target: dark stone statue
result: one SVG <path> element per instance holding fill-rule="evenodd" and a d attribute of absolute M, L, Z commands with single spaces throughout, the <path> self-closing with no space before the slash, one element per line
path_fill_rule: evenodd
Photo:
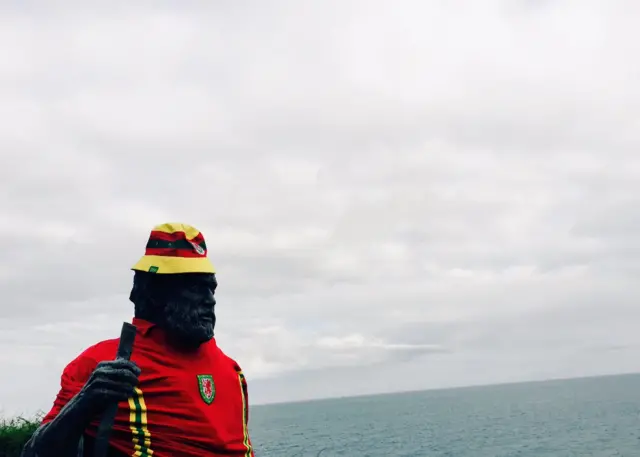
<path fill-rule="evenodd" d="M 216 320 L 214 310 L 216 302 L 213 296 L 217 286 L 215 273 L 195 273 L 160 275 L 136 270 L 130 298 L 135 306 L 135 316 L 155 324 L 165 331 L 171 344 L 183 351 L 193 350 L 213 338 Z M 82 388 L 62 409 L 52 421 L 40 426 L 25 446 L 21 457 L 68 457 L 77 456 L 80 439 L 84 438 L 84 455 L 90 455 L 92 448 L 84 432 L 88 424 L 105 411 L 110 404 L 126 400 L 134 394 L 134 389 L 138 384 L 141 371 L 135 362 L 123 360 L 106 360 L 99 363 Z M 110 455 L 116 456 L 120 454 L 112 449 Z"/>

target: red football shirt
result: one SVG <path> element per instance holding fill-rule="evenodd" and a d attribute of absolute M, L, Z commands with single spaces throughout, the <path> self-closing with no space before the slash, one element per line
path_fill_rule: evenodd
<path fill-rule="evenodd" d="M 140 382 L 135 395 L 127 401 L 120 402 L 111 435 L 111 445 L 120 452 L 130 455 L 164 457 L 255 457 L 248 431 L 248 399 L 247 384 L 241 369 L 237 363 L 222 352 L 214 339 L 202 345 L 197 352 L 186 354 L 172 349 L 166 342 L 163 331 L 149 322 L 133 318 L 137 331 L 131 358 L 141 369 Z M 65 367 L 61 379 L 61 387 L 50 412 L 43 418 L 43 423 L 51 421 L 71 398 L 79 392 L 99 362 L 115 358 L 119 339 L 111 339 L 99 343 L 87 349 Z M 86 431 L 90 437 L 95 437 L 100 418 L 94 419 Z"/>

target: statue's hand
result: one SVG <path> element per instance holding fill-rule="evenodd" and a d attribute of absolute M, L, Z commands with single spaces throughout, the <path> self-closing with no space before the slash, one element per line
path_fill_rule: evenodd
<path fill-rule="evenodd" d="M 141 370 L 131 361 L 120 359 L 104 361 L 98 364 L 81 390 L 63 407 L 54 420 L 39 427 L 24 447 L 21 457 L 50 457 L 73 456 L 77 453 L 78 440 L 88 424 L 95 416 L 103 413 L 109 405 L 126 399 L 134 394 L 134 389 L 138 384 Z"/>
<path fill-rule="evenodd" d="M 125 400 L 134 394 L 134 389 L 138 384 L 141 370 L 131 361 L 120 359 L 108 361 L 103 361 L 98 364 L 81 390 L 78 395 L 78 402 L 82 404 L 90 410 L 96 413 L 101 412 L 110 404 Z"/>

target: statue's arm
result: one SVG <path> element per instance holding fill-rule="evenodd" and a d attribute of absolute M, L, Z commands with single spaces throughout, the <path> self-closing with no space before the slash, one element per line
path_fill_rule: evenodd
<path fill-rule="evenodd" d="M 105 361 L 98 363 L 94 370 L 86 374 L 86 362 L 83 369 L 77 370 L 80 365 L 77 359 L 65 369 L 62 378 L 61 387 L 52 410 L 45 418 L 40 426 L 25 445 L 21 457 L 76 457 L 79 441 L 87 427 L 93 419 L 104 411 L 109 404 L 125 400 L 133 394 L 134 388 L 138 383 L 139 369 L 134 363 L 126 360 Z"/>
<path fill-rule="evenodd" d="M 76 457 L 80 438 L 92 417 L 87 404 L 83 399 L 84 394 L 80 393 L 67 402 L 51 421 L 43 423 L 33 434 L 24 447 L 21 457 Z"/>

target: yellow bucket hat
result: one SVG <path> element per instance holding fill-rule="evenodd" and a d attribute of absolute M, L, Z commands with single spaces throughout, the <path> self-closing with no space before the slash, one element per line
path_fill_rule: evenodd
<path fill-rule="evenodd" d="M 204 237 L 200 231 L 189 225 L 181 223 L 165 223 L 152 228 L 144 256 L 133 266 L 132 270 L 161 274 L 204 273 L 215 273 L 215 268 L 207 257 L 207 249 Z"/>

